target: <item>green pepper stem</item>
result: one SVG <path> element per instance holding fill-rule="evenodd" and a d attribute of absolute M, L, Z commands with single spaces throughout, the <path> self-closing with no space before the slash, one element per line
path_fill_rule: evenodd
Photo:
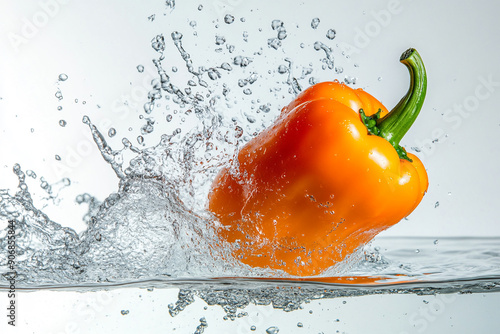
<path fill-rule="evenodd" d="M 427 80 L 425 68 L 422 59 L 415 49 L 410 48 L 401 55 L 400 62 L 407 66 L 410 74 L 410 87 L 407 93 L 395 107 L 384 117 L 379 120 L 377 126 L 380 131 L 379 135 L 389 141 L 396 149 L 399 148 L 399 143 L 403 137 L 413 124 L 421 109 L 425 98 L 427 85 Z"/>

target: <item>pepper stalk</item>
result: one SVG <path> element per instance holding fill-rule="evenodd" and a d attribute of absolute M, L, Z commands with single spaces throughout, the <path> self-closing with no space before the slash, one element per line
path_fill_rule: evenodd
<path fill-rule="evenodd" d="M 410 74 L 410 86 L 408 92 L 392 110 L 387 115 L 380 119 L 378 117 L 378 113 L 372 116 L 366 116 L 362 110 L 360 111 L 361 117 L 370 132 L 384 138 L 390 142 L 396 150 L 400 158 L 412 161 L 408 157 L 404 148 L 399 145 L 400 141 L 413 124 L 421 109 L 425 98 L 427 86 L 427 78 L 425 68 L 422 60 L 416 49 L 410 48 L 401 55 L 400 62 L 407 66 Z"/>

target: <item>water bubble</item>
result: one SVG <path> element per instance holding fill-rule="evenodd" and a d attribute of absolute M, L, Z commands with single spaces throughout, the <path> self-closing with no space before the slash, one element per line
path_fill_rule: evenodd
<path fill-rule="evenodd" d="M 61 160 L 61 157 L 59 155 L 55 155 L 55 159 L 59 161 Z"/>
<path fill-rule="evenodd" d="M 114 128 L 110 128 L 108 132 L 108 136 L 111 137 L 115 136 L 116 134 L 116 130 Z"/>
<path fill-rule="evenodd" d="M 247 88 L 243 90 L 243 93 L 246 95 L 251 95 L 252 93 L 251 89 L 249 88 Z"/>
<path fill-rule="evenodd" d="M 256 330 L 256 326 L 251 326 L 250 329 L 251 331 L 255 331 Z"/>
<path fill-rule="evenodd" d="M 216 35 L 216 45 L 221 45 L 225 43 L 226 41 L 226 40 L 224 36 Z"/>
<path fill-rule="evenodd" d="M 420 251 L 421 250 L 417 249 L 416 248 L 415 253 L 420 253 Z"/>
<path fill-rule="evenodd" d="M 189 25 L 194 28 L 195 27 L 197 26 L 197 22 L 195 21 L 191 21 L 190 20 Z"/>
<path fill-rule="evenodd" d="M 439 201 L 436 201 L 434 207 L 435 208 L 439 207 L 440 204 Z"/>
<path fill-rule="evenodd" d="M 203 7 L 204 6 L 200 4 L 198 7 L 198 10 L 201 11 L 202 11 Z"/>
<path fill-rule="evenodd" d="M 65 81 L 69 78 L 68 77 L 66 74 L 62 73 L 63 74 L 60 74 L 58 78 L 60 82 L 61 81 Z"/>
<path fill-rule="evenodd" d="M 336 31 L 333 29 L 329 29 L 326 34 L 326 37 L 331 40 L 333 40 L 336 36 Z"/>
<path fill-rule="evenodd" d="M 299 322 L 297 323 L 297 327 L 302 328 L 303 327 L 303 323 Z"/>
<path fill-rule="evenodd" d="M 433 244 L 436 245 L 438 245 L 439 240 L 437 239 L 435 240 L 434 240 Z"/>
<path fill-rule="evenodd" d="M 34 128 L 32 128 L 30 129 L 31 133 L 34 133 L 35 129 L 34 131 Z"/>
<path fill-rule="evenodd" d="M 266 333 L 269 334 L 278 334 L 279 332 L 279 328 L 275 326 L 273 326 L 266 329 Z"/>
<path fill-rule="evenodd" d="M 144 142 L 144 137 L 140 135 L 137 137 L 137 141 L 141 146 Z"/>
<path fill-rule="evenodd" d="M 178 68 L 174 66 L 171 68 L 172 72 L 174 72 L 174 73 L 178 71 Z"/>
<path fill-rule="evenodd" d="M 318 25 L 319 27 L 320 19 L 318 18 L 313 18 L 311 22 L 311 26 L 313 29 L 317 29 Z"/>
<path fill-rule="evenodd" d="M 139 73 L 143 73 L 144 71 L 144 67 L 143 65 L 139 65 L 135 68 L 137 69 Z"/>
<path fill-rule="evenodd" d="M 124 315 L 128 315 L 129 314 L 129 310 L 121 310 L 121 314 Z"/>
<path fill-rule="evenodd" d="M 242 22 L 246 22 L 246 18 L 245 17 L 241 17 L 240 20 Z"/>
<path fill-rule="evenodd" d="M 68 123 L 64 120 L 60 120 L 59 123 L 59 124 L 61 127 L 65 127 L 67 124 Z"/>
<path fill-rule="evenodd" d="M 234 22 L 234 18 L 235 19 L 233 15 L 227 14 L 226 16 L 225 14 L 224 21 L 226 24 L 230 24 Z"/>
<path fill-rule="evenodd" d="M 235 48 L 235 46 L 233 45 L 226 45 L 227 50 L 228 48 L 229 53 L 230 53 L 234 52 Z"/>
<path fill-rule="evenodd" d="M 62 181 L 65 186 L 70 186 L 71 184 L 71 180 L 68 178 L 63 178 Z"/>

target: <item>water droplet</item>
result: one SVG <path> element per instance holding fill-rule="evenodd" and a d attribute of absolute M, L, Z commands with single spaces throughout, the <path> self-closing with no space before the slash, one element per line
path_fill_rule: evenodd
<path fill-rule="evenodd" d="M 436 201 L 434 207 L 435 208 L 439 207 L 440 204 L 439 201 Z"/>
<path fill-rule="evenodd" d="M 320 19 L 318 18 L 313 18 L 311 22 L 311 26 L 313 29 L 317 29 L 318 25 L 319 27 Z"/>
<path fill-rule="evenodd" d="M 163 52 L 165 48 L 165 44 L 164 37 L 161 33 L 160 35 L 158 35 L 154 38 L 151 41 L 151 45 L 154 50 L 159 52 Z"/>
<path fill-rule="evenodd" d="M 242 22 L 246 22 L 246 18 L 245 17 L 241 17 L 240 20 Z"/>
<path fill-rule="evenodd" d="M 303 323 L 299 322 L 297 323 L 297 327 L 302 328 L 303 327 Z"/>
<path fill-rule="evenodd" d="M 30 129 L 31 133 L 34 133 L 35 129 L 34 131 L 34 128 L 32 128 Z"/>
<path fill-rule="evenodd" d="M 136 67 L 139 73 L 143 73 L 144 71 L 144 66 L 143 65 L 139 65 Z"/>
<path fill-rule="evenodd" d="M 231 65 L 229 63 L 225 62 L 221 64 L 221 68 L 227 71 L 231 71 L 232 69 Z"/>
<path fill-rule="evenodd" d="M 171 72 L 175 72 L 174 73 L 178 71 L 178 68 L 174 66 L 173 66 L 171 70 L 173 71 Z"/>
<path fill-rule="evenodd" d="M 434 240 L 433 244 L 436 245 L 440 242 L 439 241 L 437 238 L 436 240 Z"/>
<path fill-rule="evenodd" d="M 275 30 L 283 26 L 283 22 L 281 20 L 275 19 L 277 20 L 273 20 L 271 24 L 272 29 Z"/>
<path fill-rule="evenodd" d="M 250 329 L 251 331 L 255 331 L 256 330 L 256 326 L 251 326 Z"/>
<path fill-rule="evenodd" d="M 421 250 L 417 249 L 416 248 L 415 253 L 420 253 L 420 251 Z"/>
<path fill-rule="evenodd" d="M 345 76 L 344 81 L 347 84 L 356 84 L 356 80 L 358 80 L 354 77 Z"/>
<path fill-rule="evenodd" d="M 61 127 L 65 127 L 67 124 L 68 123 L 64 120 L 60 120 L 59 123 L 59 124 Z"/>
<path fill-rule="evenodd" d="M 202 11 L 203 7 L 204 6 L 200 4 L 198 7 L 198 10 L 201 11 Z"/>
<path fill-rule="evenodd" d="M 58 161 L 62 160 L 60 159 L 62 158 L 58 155 L 55 155 L 55 159 Z"/>
<path fill-rule="evenodd" d="M 287 36 L 286 30 L 283 29 L 279 31 L 278 34 L 278 39 L 280 40 L 284 40 Z"/>
<path fill-rule="evenodd" d="M 149 21 L 153 22 L 155 19 L 155 14 L 153 14 L 149 16 L 148 19 Z"/>
<path fill-rule="evenodd" d="M 69 78 L 68 77 L 66 74 L 62 73 L 63 74 L 60 74 L 58 78 L 60 82 L 61 81 L 65 81 Z"/>
<path fill-rule="evenodd" d="M 137 137 L 137 141 L 141 146 L 144 142 L 144 137 L 140 135 L 140 136 Z"/>
<path fill-rule="evenodd" d="M 190 21 L 189 25 L 194 28 L 195 27 L 197 26 L 197 22 L 195 21 Z"/>
<path fill-rule="evenodd" d="M 110 128 L 108 132 L 108 136 L 111 137 L 115 136 L 116 134 L 116 130 L 114 128 Z"/>
<path fill-rule="evenodd" d="M 224 21 L 226 24 L 230 24 L 234 22 L 234 16 L 229 14 L 228 14 L 224 17 Z"/>
<path fill-rule="evenodd" d="M 225 43 L 226 41 L 226 40 L 224 36 L 216 35 L 216 45 L 221 45 Z"/>
<path fill-rule="evenodd" d="M 36 173 L 35 172 L 31 170 L 27 170 L 26 173 L 26 175 L 34 179 L 38 178 L 37 177 Z"/>
<path fill-rule="evenodd" d="M 288 70 L 288 68 L 284 65 L 280 65 L 278 68 L 278 72 L 281 74 L 285 74 Z"/>
<path fill-rule="evenodd" d="M 244 130 L 240 126 L 236 126 L 235 129 L 235 138 L 240 138 L 243 134 Z"/>
<path fill-rule="evenodd" d="M 173 117 L 171 114 L 167 115 L 166 118 L 167 122 L 171 122 Z"/>
<path fill-rule="evenodd" d="M 246 95 L 251 95 L 252 93 L 251 89 L 249 88 L 247 88 L 243 90 L 243 93 Z"/>
<path fill-rule="evenodd" d="M 233 63 L 236 65 L 238 65 L 241 67 L 245 67 L 249 65 L 253 60 L 252 59 L 247 57 L 238 56 L 233 59 Z"/>
<path fill-rule="evenodd" d="M 273 326 L 266 329 L 266 333 L 269 334 L 278 334 L 279 332 L 279 328 L 275 326 Z"/>
<path fill-rule="evenodd" d="M 129 310 L 121 310 L 121 314 L 124 315 L 128 315 L 129 314 Z"/>
<path fill-rule="evenodd" d="M 333 40 L 336 36 L 336 31 L 333 29 L 329 29 L 326 34 L 326 37 L 331 40 Z"/>
<path fill-rule="evenodd" d="M 63 98 L 62 92 L 59 90 L 55 93 L 55 97 L 59 100 L 62 100 Z"/>
<path fill-rule="evenodd" d="M 281 41 L 277 38 L 271 38 L 269 39 L 268 40 L 268 46 L 272 48 L 277 50 L 280 46 L 281 48 Z"/>

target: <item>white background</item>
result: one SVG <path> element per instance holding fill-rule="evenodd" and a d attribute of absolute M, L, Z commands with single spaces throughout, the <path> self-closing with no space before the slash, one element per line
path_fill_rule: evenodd
<path fill-rule="evenodd" d="M 73 185 L 60 194 L 65 199 L 57 208 L 50 204 L 46 211 L 63 225 L 82 229 L 79 212 L 73 201 L 75 194 L 87 192 L 103 199 L 116 188 L 117 180 L 92 143 L 89 131 L 80 120 L 85 113 L 105 132 L 112 124 L 119 132 L 110 143 L 119 149 L 121 137 L 128 136 L 133 140 L 138 133 L 138 111 L 146 99 L 131 101 L 136 104 L 125 113 L 116 109 L 122 95 L 130 95 L 134 86 L 147 86 L 154 70 L 150 60 L 156 56 L 149 41 L 160 32 L 166 36 L 168 61 L 181 67 L 182 63 L 169 37 L 173 30 L 180 30 L 205 52 L 198 53 L 190 49 L 196 65 L 209 65 L 214 53 L 200 47 L 206 42 L 214 49 L 214 35 L 221 32 L 229 39 L 239 37 L 243 30 L 249 31 L 250 41 L 260 42 L 275 35 L 269 24 L 276 17 L 284 22 L 289 35 L 276 55 L 263 71 L 277 67 L 299 43 L 304 42 L 316 61 L 321 56 L 311 47 L 316 40 L 328 41 L 324 36 L 328 28 L 336 29 L 337 38 L 329 43 L 337 60 L 344 65 L 346 74 L 358 77 L 356 87 L 364 88 L 391 109 L 409 87 L 407 69 L 396 61 L 407 47 L 416 47 L 424 59 L 429 77 L 427 99 L 420 116 L 402 142 L 407 147 L 421 147 L 420 156 L 428 170 L 430 187 L 420 207 L 405 221 L 390 229 L 385 235 L 466 236 L 483 236 L 500 235 L 495 207 L 499 199 L 498 156 L 500 149 L 497 143 L 500 121 L 496 108 L 500 92 L 500 70 L 495 60 L 498 53 L 496 14 L 499 4 L 485 0 L 477 2 L 383 1 L 359 1 L 344 3 L 317 1 L 296 1 L 252 2 L 239 0 L 223 1 L 178 1 L 175 11 L 168 10 L 162 1 L 134 1 L 80 2 L 68 0 L 55 1 L 3 1 L 1 5 L 0 99 L 0 188 L 14 187 L 17 181 L 10 170 L 16 161 L 25 169 L 31 169 L 52 184 L 62 177 L 70 177 Z M 228 11 L 237 18 L 230 27 L 222 23 L 218 31 L 213 27 Z M 346 44 L 352 46 L 348 61 L 339 54 Z M 310 21 L 317 16 L 322 20 L 317 30 L 310 28 Z M 147 67 L 144 75 L 134 69 L 139 63 Z M 58 84 L 57 77 L 65 72 L 70 78 Z M 58 101 L 54 95 L 59 87 L 65 99 Z M 330 78 L 343 79 L 344 74 L 338 75 L 331 71 Z M 264 38 L 258 39 L 257 27 L 263 29 Z M 195 30 L 188 25 L 190 20 L 198 21 Z M 58 123 L 61 118 L 69 124 L 62 129 Z M 62 157 L 62 163 L 54 159 L 56 153 Z M 155 22 L 146 19 L 156 13 Z M 42 191 L 36 186 L 32 186 L 34 193 Z M 202 12 L 197 10 L 199 3 L 204 5 Z M 127 133 L 128 126 L 135 127 L 133 132 Z M 237 20 L 241 17 L 247 18 L 244 24 Z M 200 37 L 190 36 L 196 29 Z M 306 59 L 294 59 L 298 62 L 308 63 Z"/>
<path fill-rule="evenodd" d="M 160 32 L 168 37 L 173 30 L 179 30 L 186 36 L 192 35 L 188 22 L 196 19 L 201 45 L 205 36 L 215 36 L 214 23 L 229 12 L 237 18 L 246 17 L 245 26 L 237 21 L 231 27 L 221 26 L 227 39 L 248 29 L 251 38 L 261 26 L 267 39 L 274 36 L 269 23 L 274 19 L 282 19 L 290 33 L 276 57 L 281 62 L 302 41 L 309 49 L 330 28 L 335 28 L 338 37 L 329 44 L 350 45 L 354 47 L 349 61 L 340 55 L 340 48 L 334 48 L 336 58 L 343 61 L 346 73 L 354 73 L 357 78 L 356 87 L 364 88 L 391 109 L 408 89 L 407 69 L 398 63 L 399 55 L 409 47 L 415 47 L 423 57 L 429 77 L 427 99 L 420 116 L 401 144 L 407 147 L 421 147 L 420 156 L 428 170 L 430 187 L 422 203 L 410 217 L 383 234 L 407 236 L 500 236 L 496 207 L 500 199 L 498 169 L 500 117 L 497 106 L 500 95 L 500 69 L 497 63 L 500 3 L 486 0 L 478 1 L 380 1 L 245 1 L 241 0 L 199 1 L 178 1 L 174 12 L 166 8 L 163 0 L 135 1 L 58 1 L 6 1 L 0 3 L 0 188 L 15 188 L 17 180 L 11 171 L 14 163 L 20 163 L 24 169 L 31 169 L 51 183 L 58 182 L 61 172 L 54 157 L 57 153 L 68 163 L 72 150 L 88 148 L 62 176 L 71 178 L 72 186 L 61 193 L 62 201 L 57 207 L 44 200 L 37 200 L 40 206 L 50 204 L 45 210 L 56 222 L 82 230 L 81 216 L 85 209 L 76 206 L 73 199 L 76 194 L 87 192 L 103 199 L 117 187 L 117 179 L 92 145 L 88 129 L 80 121 L 85 113 L 105 132 L 113 124 L 119 134 L 110 143 L 118 146 L 121 138 L 129 135 L 127 128 L 132 125 L 135 136 L 140 123 L 132 110 L 126 118 L 115 107 L 123 94 L 130 94 L 132 87 L 143 84 L 146 75 L 137 73 L 135 67 L 140 64 L 152 71 L 151 59 L 155 56 L 149 41 Z M 427 322 L 426 333 L 467 332 L 493 333 L 491 307 L 498 304 L 497 298 L 477 295 L 457 303 Z M 372 321 L 387 320 L 384 330 L 371 328 L 371 333 L 404 331 L 418 333 L 422 327 L 411 327 L 408 316 L 426 306 L 420 297 L 403 299 L 393 296 L 380 301 L 377 297 L 361 299 L 359 305 L 370 305 L 364 314 L 371 314 Z M 88 304 L 79 294 L 35 293 L 20 296 L 21 318 L 26 327 L 17 332 L 28 333 L 45 323 L 48 327 L 35 332 L 65 333 L 63 325 L 49 326 L 52 308 L 33 310 L 26 305 L 45 305 L 45 297 L 69 308 Z M 87 317 L 75 313 L 80 332 L 125 329 L 119 310 L 130 306 L 131 297 L 114 297 L 115 310 L 108 308 L 110 318 L 86 321 Z M 347 311 L 345 329 L 350 333 L 363 332 L 363 321 L 355 320 L 356 310 Z M 197 64 L 210 64 L 211 53 L 190 51 Z M 172 50 L 169 57 L 174 65 L 183 66 L 176 51 Z M 314 31 L 309 27 L 313 17 L 321 18 L 320 26 Z M 44 197 L 37 180 L 31 189 L 39 197 Z M 467 305 L 473 310 L 484 310 L 464 315 L 453 308 L 464 310 Z M 198 322 L 195 318 L 189 325 L 189 330 L 176 332 L 193 332 Z M 65 99 L 58 102 L 54 95 L 59 87 Z M 57 77 L 65 72 L 70 78 L 58 84 Z M 321 321 L 328 325 L 330 314 L 326 312 Z M 58 123 L 61 118 L 69 124 L 62 129 Z M 136 320 L 148 325 L 148 315 Z M 156 13 L 156 20 L 150 23 L 146 17 Z M 337 301 L 324 307 L 340 308 Z M 279 320 L 283 313 L 277 312 L 271 318 Z M 344 79 L 332 71 L 331 78 Z M 395 315 L 394 305 L 403 311 Z M 321 56 L 313 50 L 311 54 L 317 59 Z M 200 3 L 205 7 L 200 13 L 197 8 Z M 54 310 L 64 317 L 62 308 Z M 167 37 L 167 48 L 173 48 Z M 495 83 L 486 86 L 484 80 Z M 36 23 L 34 29 L 25 28 Z"/>

